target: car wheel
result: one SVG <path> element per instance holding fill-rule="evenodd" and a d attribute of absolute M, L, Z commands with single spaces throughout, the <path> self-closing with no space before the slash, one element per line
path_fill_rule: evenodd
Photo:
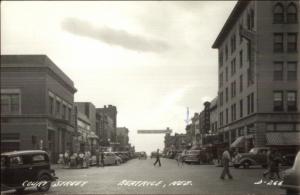
<path fill-rule="evenodd" d="M 115 163 L 115 165 L 118 165 L 116 166 L 120 165 L 120 161 L 116 160 Z"/>
<path fill-rule="evenodd" d="M 45 174 L 44 174 L 40 176 L 38 180 L 39 181 L 46 181 L 47 183 L 43 185 L 37 187 L 37 190 L 40 192 L 46 192 L 50 189 L 51 185 L 51 177 L 49 175 Z"/>
<path fill-rule="evenodd" d="M 19 194 L 23 193 L 25 189 L 25 187 L 19 187 L 21 188 L 16 188 L 16 192 Z"/>
<path fill-rule="evenodd" d="M 242 163 L 244 168 L 247 169 L 249 168 L 251 164 L 250 161 L 246 160 L 248 161 L 245 161 Z"/>

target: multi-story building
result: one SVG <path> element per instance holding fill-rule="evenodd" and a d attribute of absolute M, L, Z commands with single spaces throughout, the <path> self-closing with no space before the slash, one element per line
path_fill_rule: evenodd
<path fill-rule="evenodd" d="M 57 158 L 59 153 L 63 153 L 68 150 L 72 151 L 74 146 L 73 142 L 75 130 L 74 110 L 73 108 L 74 94 L 76 91 L 72 80 L 64 73 L 45 55 L 1 55 L 1 151 L 36 149 L 46 149 L 54 160 Z"/>
<path fill-rule="evenodd" d="M 299 1 L 293 1 L 289 0 L 281 1 L 247 1 L 239 0 L 233 10 L 214 43 L 212 47 L 219 50 L 219 77 L 218 100 L 219 130 L 223 143 L 230 144 L 239 137 L 243 136 L 245 141 L 244 148 L 246 150 L 253 146 L 262 146 L 266 145 L 275 146 L 288 146 L 295 147 L 299 146 L 300 141 L 300 128 L 299 81 L 300 77 L 299 58 Z"/>
<path fill-rule="evenodd" d="M 96 136 L 96 109 L 94 105 L 90 102 L 75 102 L 77 117 L 77 125 L 78 139 L 78 143 L 77 152 L 80 151 L 90 151 L 93 155 L 98 148 L 99 144 L 99 138 L 97 134 Z"/>
<path fill-rule="evenodd" d="M 104 108 L 98 108 L 96 109 L 98 113 L 101 113 L 106 115 L 107 116 L 112 120 L 113 124 L 113 128 L 111 132 L 109 132 L 110 134 L 110 141 L 112 142 L 116 142 L 116 138 L 117 122 L 117 110 L 116 106 L 110 105 L 106 106 L 102 107 Z"/>
<path fill-rule="evenodd" d="M 114 133 L 115 131 L 114 124 L 114 120 L 108 115 L 102 112 L 104 111 L 101 109 L 96 108 L 96 134 L 100 139 L 99 138 L 99 143 L 102 148 L 111 147 L 112 150 L 113 148 L 117 143 L 116 141 L 113 141 L 115 137 L 116 137 Z"/>
<path fill-rule="evenodd" d="M 117 130 L 117 141 L 118 145 L 117 147 L 119 151 L 124 151 L 129 150 L 129 138 L 128 134 L 129 132 L 128 128 L 124 127 L 118 127 Z"/>

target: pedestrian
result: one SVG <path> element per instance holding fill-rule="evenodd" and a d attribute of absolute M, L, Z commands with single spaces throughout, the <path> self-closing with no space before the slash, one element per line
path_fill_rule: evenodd
<path fill-rule="evenodd" d="M 269 178 L 273 178 L 273 174 L 272 167 L 274 163 L 274 156 L 275 158 L 274 154 L 275 156 L 274 150 L 272 147 L 267 153 L 267 165 L 268 165 L 267 169 L 263 174 L 263 176 L 265 179 L 268 174 L 269 176 Z"/>
<path fill-rule="evenodd" d="M 105 152 L 101 151 L 101 165 L 103 168 L 105 164 L 104 163 L 104 153 Z"/>
<path fill-rule="evenodd" d="M 227 175 L 229 179 L 233 179 L 232 175 L 230 173 L 229 167 L 229 163 L 231 160 L 231 158 L 228 146 L 227 146 L 224 151 L 222 155 L 222 159 L 223 169 L 222 173 L 220 177 L 220 179 L 223 179 L 221 180 L 225 179 L 226 174 Z"/>
<path fill-rule="evenodd" d="M 96 151 L 96 166 L 99 167 L 100 165 L 100 153 L 98 149 Z"/>
<path fill-rule="evenodd" d="M 159 154 L 159 149 L 157 149 L 156 156 L 156 162 L 155 160 L 154 165 L 155 167 L 156 163 L 159 163 L 159 167 L 161 167 L 160 155 Z"/>
<path fill-rule="evenodd" d="M 273 161 L 270 168 L 271 174 L 271 179 L 274 179 L 274 176 L 276 173 L 277 179 L 281 179 L 279 172 L 280 170 L 280 166 L 279 168 L 281 160 L 280 154 L 277 150 L 276 152 L 275 150 L 274 155 Z"/>
<path fill-rule="evenodd" d="M 182 168 L 184 163 L 184 158 L 183 151 L 182 153 L 178 153 L 177 157 L 177 161 L 178 167 L 180 164 Z"/>

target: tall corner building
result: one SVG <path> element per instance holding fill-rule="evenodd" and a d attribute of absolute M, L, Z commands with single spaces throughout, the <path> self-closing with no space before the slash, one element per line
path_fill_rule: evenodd
<path fill-rule="evenodd" d="M 219 59 L 218 75 L 219 80 L 218 89 L 218 133 L 222 143 L 230 145 L 238 140 L 245 140 L 241 146 L 245 151 L 255 146 L 275 146 L 288 148 L 299 149 L 300 141 L 300 83 L 299 48 L 300 44 L 299 39 L 299 24 L 300 20 L 299 13 L 300 6 L 298 0 L 290 1 L 251 1 L 239 0 L 233 10 L 213 44 L 213 48 L 218 49 Z"/>

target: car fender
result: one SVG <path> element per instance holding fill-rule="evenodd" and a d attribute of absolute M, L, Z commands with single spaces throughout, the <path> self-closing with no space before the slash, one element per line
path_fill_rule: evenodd
<path fill-rule="evenodd" d="M 59 179 L 57 177 L 53 176 L 49 170 L 43 170 L 39 171 L 39 172 L 36 179 L 38 180 L 40 177 L 41 176 L 45 174 L 52 178 L 52 181 L 56 181 L 54 180 Z"/>
<path fill-rule="evenodd" d="M 254 165 L 258 163 L 257 162 L 251 158 L 247 157 L 248 158 L 243 158 L 239 160 L 239 164 L 243 164 L 243 162 L 248 161 L 250 161 L 252 165 L 253 163 Z"/>

